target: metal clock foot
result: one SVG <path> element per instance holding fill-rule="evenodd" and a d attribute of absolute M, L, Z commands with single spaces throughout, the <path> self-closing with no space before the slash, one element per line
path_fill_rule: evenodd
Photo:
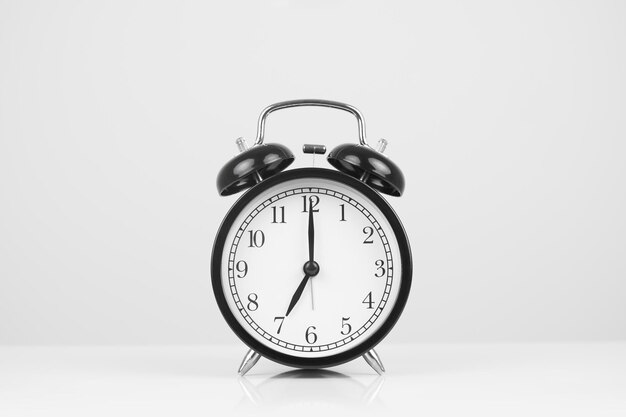
<path fill-rule="evenodd" d="M 247 353 L 243 359 L 238 371 L 238 374 L 242 376 L 246 374 L 249 370 L 253 368 L 256 363 L 257 363 L 261 356 L 260 354 L 250 349 Z"/>
<path fill-rule="evenodd" d="M 382 375 L 385 371 L 385 369 L 377 353 L 376 353 L 374 349 L 369 350 L 371 351 L 366 352 L 363 356 L 364 360 L 380 375 Z"/>

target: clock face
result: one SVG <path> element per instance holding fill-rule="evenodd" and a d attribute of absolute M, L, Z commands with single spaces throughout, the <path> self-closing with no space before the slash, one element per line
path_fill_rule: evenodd
<path fill-rule="evenodd" d="M 384 200 L 367 186 L 341 173 L 319 169 L 289 170 L 257 185 L 237 202 L 222 225 L 213 254 L 213 284 L 221 310 L 231 326 L 244 341 L 263 355 L 288 364 L 317 366 L 348 360 L 372 347 L 385 335 L 397 319 L 406 300 L 410 283 L 410 253 L 404 232 L 396 216 Z"/>

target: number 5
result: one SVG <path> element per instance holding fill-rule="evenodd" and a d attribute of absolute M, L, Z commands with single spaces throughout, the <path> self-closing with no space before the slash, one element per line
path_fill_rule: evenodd
<path fill-rule="evenodd" d="M 352 328 L 350 324 L 346 322 L 351 318 L 349 317 L 342 317 L 342 329 L 341 334 L 343 335 L 347 335 L 351 332 Z"/>

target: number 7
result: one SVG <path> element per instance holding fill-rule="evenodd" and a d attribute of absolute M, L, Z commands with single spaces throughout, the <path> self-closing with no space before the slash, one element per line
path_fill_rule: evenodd
<path fill-rule="evenodd" d="M 284 316 L 274 317 L 274 322 L 277 322 L 275 321 L 280 320 L 280 323 L 277 332 L 277 334 L 280 334 L 281 329 L 284 322 L 285 317 Z"/>

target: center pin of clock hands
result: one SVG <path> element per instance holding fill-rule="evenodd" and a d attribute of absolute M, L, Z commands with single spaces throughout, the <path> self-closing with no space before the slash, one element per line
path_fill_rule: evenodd
<path fill-rule="evenodd" d="M 308 237 L 309 260 L 304 264 L 303 269 L 305 275 L 296 290 L 291 300 L 286 313 L 285 316 L 288 316 L 300 298 L 309 279 L 317 275 L 320 269 L 318 264 L 314 259 L 314 245 L 315 235 L 312 197 L 309 201 Z"/>

